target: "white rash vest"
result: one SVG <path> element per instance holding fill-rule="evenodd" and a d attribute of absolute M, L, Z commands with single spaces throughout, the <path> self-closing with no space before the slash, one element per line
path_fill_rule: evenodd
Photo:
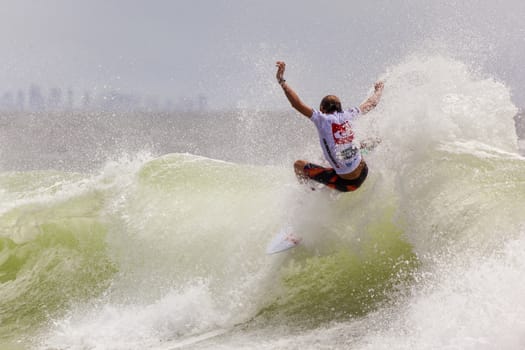
<path fill-rule="evenodd" d="M 359 147 L 353 144 L 354 136 L 352 128 L 354 120 L 362 113 L 358 107 L 355 107 L 342 112 L 336 112 L 332 114 L 326 114 L 314 109 L 311 119 L 315 125 L 318 131 L 321 147 L 327 160 L 335 170 L 337 174 L 346 174 L 355 170 L 359 165 L 361 161 L 361 153 Z"/>

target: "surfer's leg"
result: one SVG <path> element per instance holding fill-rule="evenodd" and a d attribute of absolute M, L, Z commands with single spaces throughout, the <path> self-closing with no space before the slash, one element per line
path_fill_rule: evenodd
<path fill-rule="evenodd" d="M 335 171 L 333 168 L 323 167 L 317 164 L 309 163 L 304 164 L 303 161 L 296 161 L 296 174 L 300 174 L 302 181 L 305 182 L 309 179 L 321 183 L 330 188 L 343 192 L 348 192 L 357 190 L 366 179 L 368 172 L 368 168 L 365 162 L 360 174 L 357 178 L 349 180 L 341 178 Z"/>
<path fill-rule="evenodd" d="M 329 187 L 334 188 L 332 184 L 338 177 L 333 168 L 328 168 L 315 164 L 304 161 L 296 161 L 294 166 L 296 171 L 296 175 L 302 183 L 306 183 L 309 179 L 323 184 Z"/>

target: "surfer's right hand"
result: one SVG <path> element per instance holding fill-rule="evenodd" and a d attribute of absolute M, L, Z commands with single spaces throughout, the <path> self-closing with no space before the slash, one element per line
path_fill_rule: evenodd
<path fill-rule="evenodd" d="M 280 84 L 283 80 L 284 82 L 283 74 L 284 76 L 285 67 L 286 65 L 284 61 L 277 61 L 276 64 L 277 68 L 278 67 L 276 75 L 277 80 Z"/>

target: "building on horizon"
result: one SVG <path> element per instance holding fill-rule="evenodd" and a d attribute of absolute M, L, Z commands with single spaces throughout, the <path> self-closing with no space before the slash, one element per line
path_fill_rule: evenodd
<path fill-rule="evenodd" d="M 33 111 L 38 111 L 43 110 L 45 106 L 45 102 L 39 86 L 34 84 L 32 84 L 29 89 L 29 102 L 28 100 L 29 105 L 29 109 Z"/>
<path fill-rule="evenodd" d="M 208 109 L 208 97 L 203 93 L 190 97 L 179 97 L 176 103 L 171 97 L 161 97 L 157 95 L 141 95 L 123 92 L 116 90 L 103 92 L 96 95 L 92 92 L 87 90 L 75 102 L 75 94 L 72 88 L 63 89 L 59 87 L 51 87 L 44 92 L 40 86 L 32 83 L 26 91 L 22 89 L 0 93 L 0 111 L 28 111 L 32 112 L 47 111 L 55 112 L 77 110 L 102 111 L 119 111 L 128 112 L 133 111 L 156 112 L 172 112 L 176 111 L 189 112 L 202 112 Z"/>

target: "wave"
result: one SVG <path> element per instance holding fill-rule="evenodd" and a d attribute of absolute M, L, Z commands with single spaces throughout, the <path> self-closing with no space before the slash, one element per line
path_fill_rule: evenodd
<path fill-rule="evenodd" d="M 376 135 L 383 140 L 378 148 L 365 156 L 371 170 L 365 185 L 350 195 L 335 196 L 330 191 L 314 190 L 297 183 L 290 168 L 227 162 L 181 152 L 157 156 L 149 154 L 121 158 L 90 174 L 50 171 L 0 173 L 0 237 L 0 308 L 2 341 L 24 343 L 33 348 L 75 349 L 96 348 L 114 349 L 231 348 L 313 348 L 321 340 L 327 347 L 382 348 L 388 338 L 398 348 L 432 348 L 432 344 L 475 344 L 489 348 L 495 344 L 519 344 L 520 324 L 508 330 L 506 341 L 479 333 L 499 320 L 516 320 L 523 305 L 512 294 L 523 289 L 511 282 L 512 288 L 491 288 L 521 276 L 519 265 L 523 236 L 525 177 L 523 157 L 519 157 L 512 118 L 516 110 L 503 83 L 475 75 L 463 63 L 441 56 L 412 56 L 385 74 L 387 88 L 381 104 L 357 126 L 357 136 Z M 292 225 L 303 238 L 303 244 L 288 253 L 268 256 L 263 252 L 274 234 L 284 225 Z M 509 299 L 517 305 L 516 310 L 496 301 Z"/>
<path fill-rule="evenodd" d="M 129 181 L 122 181 L 121 177 L 101 176 L 84 177 L 54 174 L 54 180 L 47 174 L 30 174 L 42 187 L 28 181 L 28 173 L 6 174 L 4 190 L 12 195 L 21 189 L 25 197 L 22 203 L 5 211 L 1 219 L 4 239 L 3 255 L 10 257 L 1 266 L 4 278 L 2 292 L 14 291 L 12 307 L 5 312 L 12 315 L 27 314 L 27 330 L 38 326 L 47 327 L 46 317 L 56 318 L 57 335 L 73 330 L 79 342 L 95 338 L 110 347 L 113 340 L 125 337 L 134 345 L 161 333 L 161 340 L 183 337 L 218 328 L 230 328 L 240 323 L 267 321 L 284 318 L 304 327 L 303 317 L 316 324 L 332 319 L 364 314 L 385 297 L 385 291 L 393 287 L 386 277 L 412 265 L 410 247 L 399 238 L 400 232 L 389 223 L 390 209 L 382 214 L 384 218 L 365 231 L 355 225 L 355 221 L 368 219 L 346 213 L 348 205 L 357 206 L 359 199 L 334 201 L 325 193 L 307 193 L 285 169 L 234 164 L 186 154 L 173 154 L 141 162 Z M 311 217 L 311 221 L 303 220 L 296 225 L 306 243 L 290 255 L 270 258 L 264 254 L 266 244 L 283 223 L 297 220 L 287 213 L 291 210 Z M 12 262 L 23 250 L 31 259 Z M 25 189 L 10 185 L 22 177 Z M 290 196 L 303 202 L 299 211 Z M 362 244 L 352 243 L 352 236 L 362 237 Z M 36 294 L 38 298 L 22 293 L 23 288 Z M 334 311 L 334 306 L 345 300 L 345 306 Z M 323 275 L 324 291 L 318 288 Z M 348 283 L 356 284 L 352 291 L 347 288 Z M 377 288 L 376 296 L 369 292 Z"/>

